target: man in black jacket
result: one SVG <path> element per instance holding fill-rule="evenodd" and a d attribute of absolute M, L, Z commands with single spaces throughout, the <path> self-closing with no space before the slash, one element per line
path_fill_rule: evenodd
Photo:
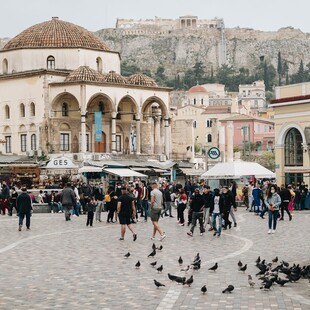
<path fill-rule="evenodd" d="M 199 220 L 200 228 L 200 235 L 202 235 L 203 234 L 205 230 L 203 226 L 203 217 L 205 202 L 204 197 L 200 194 L 199 189 L 200 188 L 196 188 L 192 197 L 191 196 L 190 207 L 190 211 L 188 211 L 192 213 L 192 222 L 190 230 L 190 232 L 186 233 L 190 236 L 193 236 L 194 231 L 197 221 L 198 220 Z"/>
<path fill-rule="evenodd" d="M 75 204 L 76 200 L 74 192 L 72 188 L 71 187 L 71 183 L 67 183 L 61 194 L 61 198 L 60 198 L 63 208 L 65 215 L 65 217 L 66 221 L 70 221 L 71 211 L 71 210 Z"/>
<path fill-rule="evenodd" d="M 285 185 L 283 184 L 281 185 L 281 189 L 279 193 L 279 194 L 281 198 L 281 203 L 280 207 L 281 211 L 281 216 L 280 220 L 284 220 L 284 209 L 287 213 L 291 222 L 292 218 L 292 217 L 289 210 L 288 211 L 288 206 L 291 199 L 291 194 L 289 190 L 285 188 Z"/>
<path fill-rule="evenodd" d="M 4 179 L 2 182 L 2 186 L 0 196 L 0 203 L 2 214 L 3 215 L 5 215 L 6 211 L 6 209 L 7 209 L 9 213 L 9 205 L 10 191 L 9 187 Z"/>
<path fill-rule="evenodd" d="M 203 188 L 203 192 L 202 194 L 205 201 L 204 216 L 204 226 L 206 229 L 206 225 L 209 224 L 210 224 L 211 228 L 210 226 L 209 232 L 213 230 L 211 223 L 211 215 L 210 210 L 211 202 L 213 195 L 210 189 L 210 186 L 206 185 L 204 185 Z"/>
<path fill-rule="evenodd" d="M 231 211 L 231 206 L 234 206 L 234 201 L 232 195 L 227 186 L 224 186 L 222 190 L 223 206 L 223 218 L 225 222 L 224 225 L 224 230 L 228 229 L 227 228 L 228 225 L 229 227 L 230 230 L 232 224 L 229 219 L 230 209 Z"/>
<path fill-rule="evenodd" d="M 17 198 L 16 204 L 19 211 L 19 231 L 21 231 L 23 223 L 24 218 L 26 215 L 26 224 L 27 230 L 30 230 L 30 221 L 32 206 L 32 202 L 30 197 L 27 191 L 26 187 L 21 188 L 22 192 Z"/>

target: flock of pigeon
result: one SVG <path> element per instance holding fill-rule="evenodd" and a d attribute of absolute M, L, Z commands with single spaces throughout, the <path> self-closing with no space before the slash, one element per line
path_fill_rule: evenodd
<path fill-rule="evenodd" d="M 270 290 L 275 283 L 282 287 L 289 282 L 296 282 L 301 278 L 310 279 L 310 265 L 301 267 L 299 265 L 295 265 L 290 266 L 288 262 L 282 261 L 276 266 L 279 260 L 277 256 L 268 264 L 265 259 L 261 260 L 260 255 L 256 261 L 256 266 L 259 270 L 256 276 L 261 282 L 260 289 L 265 290 Z M 168 273 L 168 277 L 172 282 L 176 282 L 178 284 L 186 285 L 189 287 L 193 284 L 194 280 L 193 275 L 186 279 L 186 277 L 179 276 Z M 190 270 L 199 270 L 201 266 L 201 260 L 200 255 L 198 252 L 192 262 L 184 268 L 179 270 L 185 273 Z M 153 242 L 152 251 L 148 256 L 148 258 L 154 258 L 158 251 L 162 251 L 163 246 L 157 247 Z M 149 266 L 157 269 L 158 274 L 163 272 L 163 264 L 156 268 L 157 265 L 157 261 L 152 261 Z M 243 264 L 239 259 L 238 265 L 239 271 L 244 273 L 247 269 L 247 264 Z M 230 283 L 221 293 L 232 293 L 234 290 L 234 286 Z M 255 287 L 256 285 L 251 275 L 248 275 L 248 283 L 251 288 Z M 217 261 L 212 267 L 208 268 L 209 271 L 217 272 L 218 266 Z M 167 286 L 154 279 L 154 283 L 157 288 Z M 201 290 L 202 294 L 206 294 L 207 290 L 206 285 L 202 285 Z M 178 263 L 180 267 L 184 264 L 181 255 L 178 260 Z M 135 268 L 139 269 L 141 265 L 140 260 L 135 264 Z M 131 253 L 129 252 L 123 256 L 128 259 Z"/>

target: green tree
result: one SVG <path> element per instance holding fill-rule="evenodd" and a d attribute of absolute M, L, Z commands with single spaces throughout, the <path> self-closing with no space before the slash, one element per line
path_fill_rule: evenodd
<path fill-rule="evenodd" d="M 201 84 L 204 77 L 205 73 L 204 69 L 205 67 L 202 62 L 196 62 L 194 66 L 193 67 L 193 73 L 196 80 L 197 84 Z"/>
<path fill-rule="evenodd" d="M 166 85 L 167 81 L 167 78 L 165 74 L 165 68 L 163 66 L 159 66 L 157 69 L 156 73 L 155 74 L 155 78 L 156 82 L 160 85 Z"/>
<path fill-rule="evenodd" d="M 278 55 L 278 63 L 277 67 L 278 79 L 278 85 L 281 86 L 281 80 L 283 73 L 283 69 L 282 62 L 281 53 L 279 50 Z"/>
<path fill-rule="evenodd" d="M 133 74 L 135 74 L 141 72 L 140 68 L 137 66 L 133 64 L 129 64 L 126 62 L 122 62 L 121 65 L 121 72 L 123 76 L 129 76 Z"/>

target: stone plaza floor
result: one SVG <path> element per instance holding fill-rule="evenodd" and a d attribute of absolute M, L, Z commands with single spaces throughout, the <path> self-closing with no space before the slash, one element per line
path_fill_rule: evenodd
<path fill-rule="evenodd" d="M 153 242 L 150 238 L 152 229 L 152 223 L 138 222 L 134 227 L 138 235 L 137 241 L 133 243 L 131 234 L 128 229 L 124 241 L 120 241 L 120 224 L 94 223 L 94 227 L 86 227 L 86 216 L 74 217 L 71 222 L 65 222 L 63 214 L 34 214 L 31 219 L 31 230 L 18 232 L 18 217 L 0 216 L 0 309 L 197 309 L 310 309 L 310 293 L 308 280 L 303 279 L 296 283 L 289 283 L 283 287 L 274 284 L 270 291 L 260 290 L 260 282 L 255 275 L 258 271 L 254 261 L 259 255 L 269 261 L 276 256 L 290 263 L 310 264 L 310 244 L 308 237 L 310 230 L 310 213 L 306 211 L 294 212 L 292 221 L 278 222 L 278 228 L 275 235 L 267 235 L 267 221 L 240 208 L 236 213 L 238 224 L 237 228 L 224 231 L 220 238 L 213 237 L 212 232 L 207 232 L 201 237 L 197 226 L 193 237 L 187 236 L 188 227 L 177 226 L 176 218 L 161 219 L 160 224 L 168 236 L 161 242 L 156 240 L 154 244 L 163 246 L 162 251 L 158 251 L 154 259 L 148 258 Z M 193 273 L 194 281 L 191 287 L 180 285 L 169 280 L 167 276 L 168 272 L 175 275 L 190 277 Z M 192 262 L 198 251 L 202 260 L 201 270 L 184 272 L 179 270 Z M 237 263 L 239 259 L 249 267 L 245 273 L 238 271 Z M 230 284 L 234 285 L 235 289 L 232 294 L 222 294 L 222 290 Z M 257 284 L 254 288 L 250 288 L 246 280 L 249 273 Z M 149 263 L 156 260 L 158 266 L 163 265 L 163 272 L 159 273 Z M 220 265 L 216 272 L 207 271 L 216 261 Z M 163 283 L 165 287 L 156 288 L 153 281 L 155 279 Z M 204 296 L 200 290 L 203 285 L 207 286 L 207 292 Z M 178 259 L 181 254 L 184 262 L 181 268 L 178 263 Z M 136 269 L 135 265 L 138 260 L 142 263 L 140 269 Z M 127 260 L 124 255 L 129 251 L 131 255 Z M 106 220 L 106 213 L 102 213 L 102 218 Z"/>

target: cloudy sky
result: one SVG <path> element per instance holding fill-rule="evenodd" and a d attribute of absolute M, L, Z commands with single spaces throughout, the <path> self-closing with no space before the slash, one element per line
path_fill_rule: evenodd
<path fill-rule="evenodd" d="M 183 15 L 196 15 L 201 19 L 207 19 L 217 17 L 223 17 L 226 27 L 245 27 L 268 31 L 276 30 L 282 27 L 291 26 L 310 33 L 310 20 L 309 16 L 310 6 L 310 0 L 296 0 L 292 1 L 284 0 L 174 0 L 71 0 L 1 0 L 0 29 L 0 38 L 15 36 L 23 30 L 37 23 L 51 19 L 52 16 L 57 16 L 61 19 L 67 21 L 77 24 L 89 30 L 94 31 L 104 28 L 114 27 L 117 18 L 125 18 L 142 19 L 158 17 L 167 18 L 177 18 Z"/>

